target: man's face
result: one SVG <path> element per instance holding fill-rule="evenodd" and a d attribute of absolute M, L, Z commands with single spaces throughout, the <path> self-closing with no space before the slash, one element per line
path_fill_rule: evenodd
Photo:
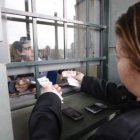
<path fill-rule="evenodd" d="M 27 43 L 22 45 L 22 53 L 21 54 L 24 61 L 33 61 L 34 59 L 34 54 L 33 49 L 30 42 Z"/>

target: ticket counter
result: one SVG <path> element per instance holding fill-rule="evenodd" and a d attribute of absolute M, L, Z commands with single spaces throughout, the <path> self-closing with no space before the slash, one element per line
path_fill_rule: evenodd
<path fill-rule="evenodd" d="M 96 99 L 92 97 L 91 96 L 81 92 L 78 93 L 74 94 L 64 97 L 64 103 L 62 104 L 62 108 L 69 107 L 71 107 L 82 113 L 84 117 L 80 120 L 78 121 L 74 121 L 68 117 L 63 114 L 62 113 L 63 126 L 62 131 L 61 140 L 77 140 L 85 135 L 89 133 L 93 130 L 99 127 L 104 123 L 110 119 L 111 115 L 115 114 L 117 110 L 105 110 L 95 115 L 85 110 L 86 107 L 91 105 L 97 102 L 101 102 L 104 103 L 103 101 Z M 13 124 L 14 136 L 15 140 L 23 140 L 28 139 L 28 122 L 30 114 L 33 108 L 33 107 L 34 106 L 22 109 L 16 111 L 12 111 L 12 120 Z"/>

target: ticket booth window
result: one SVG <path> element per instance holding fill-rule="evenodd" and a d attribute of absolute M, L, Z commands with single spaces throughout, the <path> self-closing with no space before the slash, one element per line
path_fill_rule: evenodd
<path fill-rule="evenodd" d="M 2 35 L 4 40 L 0 43 L 4 51 L 4 55 L 0 58 L 0 63 L 6 63 L 7 71 L 7 75 L 8 83 L 13 83 L 22 78 L 34 80 L 36 83 L 36 85 L 29 89 L 21 92 L 18 92 L 13 86 L 9 87 L 9 94 L 11 106 L 11 110 L 18 109 L 18 104 L 24 104 L 25 105 L 27 101 L 34 103 L 40 94 L 40 87 L 36 79 L 42 75 L 46 76 L 52 80 L 53 82 L 61 85 L 64 91 L 64 95 L 68 95 L 73 92 L 77 92 L 81 89 L 69 86 L 67 82 L 60 79 L 61 75 L 60 71 L 68 69 L 79 71 L 87 75 L 103 78 L 103 72 L 107 71 L 104 67 L 107 63 L 107 54 L 103 53 L 108 51 L 105 49 L 108 43 L 106 39 L 104 39 L 108 37 L 107 29 L 108 31 L 108 10 L 106 10 L 108 7 L 108 1 L 104 0 L 19 0 L 15 0 L 11 2 L 11 0 L 2 0 L 1 9 L 1 15 Z"/>

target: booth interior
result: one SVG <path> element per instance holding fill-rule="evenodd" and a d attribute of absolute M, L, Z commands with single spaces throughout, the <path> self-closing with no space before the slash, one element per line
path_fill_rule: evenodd
<path fill-rule="evenodd" d="M 110 104 L 97 99 L 80 91 L 80 86 L 75 86 L 69 85 L 67 79 L 62 76 L 63 71 L 77 71 L 82 73 L 85 75 L 115 81 L 121 84 L 117 71 L 116 63 L 114 59 L 116 54 L 115 49 L 115 35 L 114 27 L 116 19 L 123 13 L 124 9 L 127 9 L 132 3 L 136 3 L 138 0 L 126 2 L 129 0 L 121 0 L 126 5 L 121 5 L 119 1 L 115 0 L 36 0 L 14 0 L 13 2 L 10 0 L 0 0 L 0 44 L 1 48 L 0 57 L 0 90 L 1 94 L 0 105 L 1 110 L 0 112 L 1 116 L 0 123 L 4 126 L 0 128 L 0 134 L 3 140 L 9 139 L 12 140 L 23 140 L 28 139 L 28 123 L 31 112 L 36 102 L 40 95 L 40 90 L 41 88 L 37 80 L 39 78 L 46 77 L 54 84 L 58 84 L 62 89 L 62 97 L 64 98 L 64 102 L 62 105 L 62 109 L 70 107 L 76 110 L 82 114 L 83 118 L 77 121 L 75 121 L 63 114 L 62 113 L 63 125 L 61 140 L 82 140 L 86 138 L 91 134 L 99 127 L 114 116 L 118 110 L 112 109 L 100 112 L 96 114 L 87 111 L 85 108 L 96 103 L 102 103 L 109 106 Z M 25 87 L 21 84 L 27 82 Z"/>

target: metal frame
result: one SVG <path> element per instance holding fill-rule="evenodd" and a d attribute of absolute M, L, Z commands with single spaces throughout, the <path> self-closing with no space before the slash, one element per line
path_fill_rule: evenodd
<path fill-rule="evenodd" d="M 20 63 L 22 62 L 18 62 L 10 63 L 6 64 L 7 68 L 18 67 L 27 66 L 42 65 L 49 64 L 53 64 L 68 63 L 78 62 L 93 61 L 102 61 L 106 59 L 106 57 L 98 57 L 94 58 L 83 58 L 69 59 L 54 60 L 44 61 L 36 61 L 24 62 Z"/>
<path fill-rule="evenodd" d="M 37 19 L 33 17 L 33 38 L 34 44 L 33 42 L 34 45 L 34 47 L 35 61 L 39 60 L 38 59 L 38 49 L 37 34 Z M 37 80 L 36 81 L 36 97 L 39 98 L 40 94 L 40 86 Z M 35 71 L 35 75 L 36 79 L 39 78 L 39 66 L 37 65 L 34 66 Z M 36 13 L 36 1 L 34 0 L 32 0 L 32 12 L 35 13 Z"/>
<path fill-rule="evenodd" d="M 67 28 L 68 26 L 66 22 L 64 22 L 64 59 L 68 58 L 67 57 L 67 52 L 66 54 L 67 46 Z M 67 18 L 66 8 L 68 8 L 66 6 L 67 0 L 63 0 L 63 10 L 64 8 L 63 17 L 66 18 Z"/>
<path fill-rule="evenodd" d="M 39 66 L 46 65 L 50 65 L 66 63 L 86 62 L 86 74 L 89 75 L 89 62 L 96 62 L 94 63 L 100 62 L 102 66 L 100 68 L 99 71 L 98 75 L 100 78 L 102 74 L 104 78 L 107 79 L 107 75 L 108 55 L 108 31 L 109 11 L 109 0 L 100 0 L 101 2 L 102 15 L 101 16 L 102 20 L 101 25 L 97 24 L 90 23 L 89 20 L 89 0 L 86 0 L 86 22 L 75 20 L 73 20 L 67 19 L 66 6 L 67 0 L 63 0 L 63 17 L 65 18 L 61 18 L 56 16 L 52 16 L 36 13 L 36 0 L 32 0 L 32 4 L 31 2 L 32 8 L 32 12 L 28 12 L 28 3 L 25 2 L 25 7 L 26 11 L 15 10 L 7 8 L 1 8 L 1 12 L 7 14 L 11 14 L 23 16 L 27 16 L 26 17 L 25 19 L 18 20 L 21 22 L 26 22 L 27 24 L 27 28 L 29 28 L 29 23 L 31 23 L 32 21 L 28 18 L 31 17 L 33 18 L 33 36 L 34 47 L 35 61 L 31 62 L 20 62 L 10 63 L 6 64 L 7 68 L 7 69 L 14 68 L 18 68 L 16 69 L 23 67 L 23 66 L 30 67 L 34 66 L 36 79 L 37 78 L 39 77 Z M 37 30 L 37 23 L 41 24 L 45 24 L 45 22 L 39 21 L 37 21 L 37 18 L 51 20 L 55 21 L 55 23 L 49 23 L 52 25 L 60 25 L 56 22 L 59 21 L 64 23 L 64 59 L 60 60 L 40 61 L 38 61 L 38 53 Z M 69 27 L 68 23 L 69 23 L 87 26 L 86 27 L 86 44 L 87 48 L 86 53 L 86 58 L 74 59 L 67 59 L 66 49 L 67 47 L 67 27 Z M 102 51 L 100 57 L 94 58 L 89 58 L 89 42 L 90 38 L 89 37 L 90 27 L 93 27 L 101 30 L 102 34 L 103 43 L 101 43 L 101 45 Z M 36 92 L 37 94 L 37 98 L 39 97 L 40 93 L 40 91 L 39 84 L 37 84 Z M 77 4 L 79 4 L 78 5 L 84 1 L 85 0 L 79 0 Z M 16 21 L 19 18 L 13 18 L 14 21 Z M 103 66 L 104 72 L 101 72 Z M 102 63 L 103 60 L 105 60 L 105 63 Z M 26 34 L 29 36 L 30 36 L 30 34 Z"/>
<path fill-rule="evenodd" d="M 102 7 L 103 5 L 103 12 L 102 10 L 103 16 L 102 20 L 103 19 L 102 23 L 106 25 L 107 27 L 106 29 L 102 31 L 103 37 L 103 42 L 102 55 L 105 56 L 106 56 L 106 60 L 105 61 L 102 65 L 103 69 L 101 70 L 105 70 L 101 73 L 103 73 L 103 78 L 106 80 L 108 80 L 108 57 L 109 51 L 108 53 L 109 49 L 109 19 L 110 21 L 109 16 L 110 7 L 109 9 L 110 1 L 110 0 L 103 0 Z"/>
<path fill-rule="evenodd" d="M 26 17 L 26 25 L 27 31 L 30 31 L 29 21 L 29 17 Z M 25 11 L 27 11 L 28 13 L 29 9 L 29 2 L 27 1 L 25 1 Z M 27 32 L 27 37 L 30 38 L 30 32 Z"/>
<path fill-rule="evenodd" d="M 11 14 L 23 16 L 26 16 L 36 18 L 46 19 L 60 21 L 68 23 L 72 23 L 82 25 L 88 26 L 89 24 L 89 26 L 101 29 L 106 29 L 106 25 L 102 25 L 94 24 L 93 23 L 80 21 L 67 19 L 58 17 L 55 17 L 47 15 L 35 13 L 28 12 L 17 10 L 10 9 L 8 8 L 3 8 L 2 6 L 1 11 L 2 13 Z"/>
<path fill-rule="evenodd" d="M 2 33 L 3 35 L 2 29 L 2 25 L 1 12 L 1 4 L 0 6 L 0 32 L 1 30 L 0 37 L 0 42 L 4 41 L 3 40 L 3 36 Z"/>
<path fill-rule="evenodd" d="M 86 57 L 89 58 L 89 47 L 90 43 L 88 42 L 90 42 L 89 33 L 90 35 L 89 26 L 86 26 Z M 89 22 L 89 0 L 86 0 L 86 22 Z M 89 75 L 89 61 L 87 61 L 86 64 L 86 75 Z"/>

